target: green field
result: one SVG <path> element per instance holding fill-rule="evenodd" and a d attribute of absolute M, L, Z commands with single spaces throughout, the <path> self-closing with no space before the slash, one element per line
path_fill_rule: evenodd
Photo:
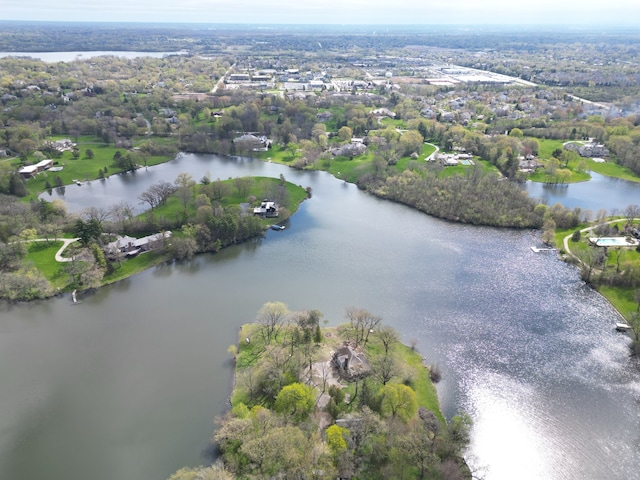
<path fill-rule="evenodd" d="M 68 279 L 67 275 L 63 273 L 63 264 L 55 260 L 55 255 L 64 242 L 51 240 L 50 242 L 30 242 L 27 248 L 28 252 L 24 263 L 31 264 L 41 272 L 47 280 L 51 283 L 54 288 L 59 289 L 64 288 Z"/>

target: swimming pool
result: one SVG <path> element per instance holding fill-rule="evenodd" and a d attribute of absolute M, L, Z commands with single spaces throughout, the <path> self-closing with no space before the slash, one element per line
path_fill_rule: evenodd
<path fill-rule="evenodd" d="M 607 247 L 608 246 L 613 246 L 628 247 L 635 246 L 639 243 L 634 239 L 627 240 L 628 237 L 601 237 L 596 239 L 592 239 L 592 242 L 597 246 Z"/>

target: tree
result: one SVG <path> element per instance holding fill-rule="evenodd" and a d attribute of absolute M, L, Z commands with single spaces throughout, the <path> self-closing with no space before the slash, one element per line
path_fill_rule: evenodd
<path fill-rule="evenodd" d="M 542 228 L 542 240 L 545 244 L 550 245 L 554 245 L 556 224 L 552 217 L 548 217 L 545 221 Z"/>
<path fill-rule="evenodd" d="M 523 138 L 523 133 L 521 129 L 517 128 L 512 128 L 509 134 L 509 135 L 516 138 L 521 139 Z"/>
<path fill-rule="evenodd" d="M 179 174 L 174 182 L 178 197 L 180 198 L 183 204 L 183 213 L 186 217 L 186 212 L 188 203 L 191 199 L 193 195 L 191 188 L 195 185 L 195 182 L 190 174 L 184 172 Z"/>
<path fill-rule="evenodd" d="M 636 205 L 629 205 L 625 208 L 624 213 L 624 215 L 626 220 L 626 224 L 627 226 L 632 225 L 634 220 L 640 218 L 640 206 Z"/>
<path fill-rule="evenodd" d="M 545 172 L 549 177 L 549 184 L 553 181 L 555 177 L 560 164 L 559 160 L 555 158 L 551 158 L 547 163 L 545 170 Z"/>
<path fill-rule="evenodd" d="M 385 385 L 395 377 L 399 375 L 401 371 L 400 367 L 393 355 L 385 354 L 374 356 L 371 360 L 371 364 L 374 378 L 383 385 Z"/>
<path fill-rule="evenodd" d="M 183 237 L 176 237 L 172 239 L 171 244 L 171 250 L 174 259 L 179 260 L 188 260 L 192 258 L 197 251 L 197 243 L 194 238 L 189 236 Z"/>
<path fill-rule="evenodd" d="M 581 277 L 586 283 L 591 283 L 594 270 L 600 266 L 603 265 L 606 260 L 605 250 L 600 247 L 589 247 L 586 249 L 579 249 L 574 252 L 580 263 Z"/>
<path fill-rule="evenodd" d="M 24 180 L 19 173 L 16 172 L 10 176 L 9 181 L 9 186 L 8 193 L 19 197 L 23 197 L 27 195 L 28 191 Z"/>
<path fill-rule="evenodd" d="M 418 478 L 423 479 L 426 475 L 428 470 L 438 464 L 440 460 L 435 452 L 436 434 L 429 423 L 417 418 L 411 422 L 406 432 L 398 438 L 398 446 L 403 455 L 406 459 L 406 463 L 414 466 L 419 469 L 419 473 Z"/>
<path fill-rule="evenodd" d="M 137 198 L 142 202 L 140 203 L 148 203 L 152 210 L 156 207 L 165 204 L 167 200 L 175 191 L 175 186 L 168 182 L 164 181 L 160 181 L 154 184 L 153 184 Z"/>
<path fill-rule="evenodd" d="M 293 383 L 282 388 L 276 398 L 274 406 L 275 411 L 286 416 L 290 417 L 296 421 L 304 420 L 313 410 L 315 403 L 315 390 L 310 386 L 300 383 Z"/>
<path fill-rule="evenodd" d="M 85 152 L 85 155 L 87 159 L 93 159 L 95 155 L 92 149 L 88 148 Z"/>
<path fill-rule="evenodd" d="M 297 143 L 291 142 L 289 142 L 286 147 L 289 152 L 291 159 L 293 159 L 298 149 L 298 147 Z"/>
<path fill-rule="evenodd" d="M 78 219 L 75 224 L 75 228 L 74 233 L 78 237 L 81 244 L 85 246 L 93 241 L 97 241 L 102 233 L 102 223 L 98 219 L 92 218 L 85 222 L 81 219 Z"/>
<path fill-rule="evenodd" d="M 124 172 L 132 171 L 136 169 L 136 162 L 134 157 L 131 153 L 127 153 L 124 155 L 120 155 L 116 160 L 115 155 L 120 152 L 116 152 L 114 156 L 114 160 L 117 167 L 121 169 Z"/>
<path fill-rule="evenodd" d="M 423 144 L 423 140 L 422 136 L 418 131 L 414 130 L 409 130 L 403 134 L 400 138 L 399 142 L 403 157 L 409 155 L 413 153 L 420 153 Z"/>
<path fill-rule="evenodd" d="M 251 188 L 253 181 L 251 177 L 237 177 L 234 181 L 239 194 L 244 197 L 247 196 Z"/>
<path fill-rule="evenodd" d="M 349 430 L 343 427 L 334 424 L 328 427 L 326 431 L 327 441 L 329 448 L 334 455 L 338 455 L 347 448 L 347 444 L 345 440 L 349 435 Z"/>
<path fill-rule="evenodd" d="M 378 394 L 380 403 L 380 413 L 385 417 L 399 418 L 406 423 L 416 414 L 418 406 L 417 403 L 417 397 L 412 388 L 402 384 L 387 384 L 381 388 Z"/>
<path fill-rule="evenodd" d="M 338 137 L 342 142 L 346 143 L 352 140 L 353 132 L 351 128 L 347 126 L 342 126 L 338 131 Z"/>
<path fill-rule="evenodd" d="M 241 446 L 241 452 L 245 454 L 258 474 L 258 478 L 275 478 L 279 476 L 283 478 L 310 478 L 314 462 L 310 462 L 309 454 L 312 450 L 312 445 L 300 428 L 292 426 L 269 428 L 265 434 L 250 438 Z"/>
<path fill-rule="evenodd" d="M 170 476 L 168 480 L 233 480 L 234 478 L 233 474 L 229 472 L 221 462 L 216 462 L 215 464 L 208 467 L 202 467 L 190 468 L 186 467 L 179 470 Z"/>
<path fill-rule="evenodd" d="M 257 318 L 258 323 L 262 326 L 261 332 L 267 345 L 270 344 L 272 338 L 276 339 L 280 329 L 281 329 L 285 318 L 289 312 L 286 304 L 279 302 L 266 302 L 261 308 L 258 313 Z"/>
<path fill-rule="evenodd" d="M 355 336 L 354 340 L 357 346 L 365 347 L 370 334 L 378 325 L 382 321 L 381 317 L 376 316 L 364 309 L 360 309 L 353 307 L 348 307 L 346 311 L 346 316 L 349 321 L 351 326 L 354 330 Z"/>
<path fill-rule="evenodd" d="M 380 341 L 382 342 L 385 354 L 386 355 L 388 354 L 393 345 L 395 345 L 399 340 L 398 334 L 394 328 L 389 326 L 381 326 L 376 330 L 376 334 Z"/>

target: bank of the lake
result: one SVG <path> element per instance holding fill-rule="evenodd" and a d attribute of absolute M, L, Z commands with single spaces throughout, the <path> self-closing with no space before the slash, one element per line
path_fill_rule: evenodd
<path fill-rule="evenodd" d="M 92 276 L 92 283 L 88 284 L 74 271 L 78 268 L 69 268 L 69 261 L 79 255 L 81 238 L 67 246 L 64 253 L 69 260 L 54 261 L 60 252 L 47 241 L 32 243 L 24 260 L 25 265 L 32 265 L 41 272 L 51 285 L 47 295 L 42 294 L 40 298 L 66 291 L 96 288 L 119 281 L 165 262 L 173 260 L 187 260 L 197 253 L 217 252 L 226 247 L 255 239 L 276 224 L 279 229 L 285 229 L 290 216 L 296 212 L 302 202 L 311 196 L 311 190 L 288 182 L 284 178 L 256 177 L 243 177 L 237 179 L 206 181 L 198 185 L 186 174 L 181 177 L 187 183 L 178 188 L 165 181 L 166 197 L 161 200 L 150 193 L 143 197 L 154 207 L 130 219 L 114 220 L 108 223 L 108 234 L 97 232 L 98 237 L 84 239 L 83 248 L 96 241 L 104 253 L 96 262 L 101 261 L 100 277 Z M 119 241 L 126 233 L 129 242 L 134 242 L 133 232 L 140 232 L 163 236 L 162 242 L 151 240 L 141 254 L 124 243 L 114 247 L 112 242 Z M 273 212 L 256 214 L 254 210 L 267 200 L 276 198 L 278 202 L 273 202 Z M 13 299 L 29 299 L 11 290 L 5 298 Z M 85 222 L 80 219 L 75 222 L 75 230 L 84 228 Z M 84 257 L 83 264 L 89 264 L 90 255 Z"/>

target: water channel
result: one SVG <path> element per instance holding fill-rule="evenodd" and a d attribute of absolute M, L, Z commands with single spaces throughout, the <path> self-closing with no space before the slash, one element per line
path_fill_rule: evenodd
<path fill-rule="evenodd" d="M 640 470 L 640 375 L 628 356 L 628 337 L 613 330 L 618 316 L 609 304 L 580 281 L 576 270 L 551 254 L 533 253 L 529 247 L 539 243 L 538 232 L 471 227 L 444 222 L 396 204 L 376 199 L 322 172 L 299 172 L 255 160 L 181 154 L 174 162 L 103 181 L 67 187 L 64 196 L 70 210 L 115 203 L 125 198 L 135 205 L 138 194 L 160 179 L 171 181 L 183 170 L 199 180 L 206 172 L 213 178 L 247 175 L 280 176 L 314 190 L 312 198 L 304 202 L 284 232 L 267 231 L 265 239 L 199 257 L 187 264 L 160 266 L 81 298 L 82 303 L 73 307 L 68 296 L 26 305 L 0 305 L 0 478 L 64 480 L 86 479 L 163 479 L 182 466 L 206 463 L 213 417 L 227 408 L 232 368 L 226 347 L 236 341 L 238 325 L 252 320 L 263 302 L 282 300 L 293 310 L 319 308 L 331 325 L 342 322 L 345 306 L 368 308 L 399 330 L 405 342 L 415 339 L 420 353 L 443 369 L 444 379 L 438 386 L 443 411 L 448 417 L 466 410 L 475 421 L 469 462 L 484 471 L 485 479 L 633 479 Z M 622 204 L 640 203 L 639 189 Z"/>

